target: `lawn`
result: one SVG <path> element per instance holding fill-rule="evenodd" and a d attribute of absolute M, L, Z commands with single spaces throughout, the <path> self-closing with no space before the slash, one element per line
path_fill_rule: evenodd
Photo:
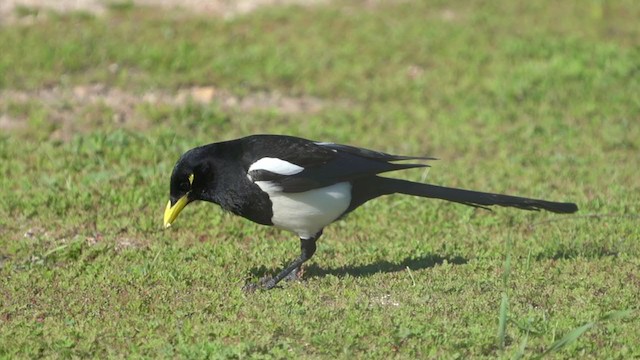
<path fill-rule="evenodd" d="M 20 7 L 15 21 L 0 24 L 0 337 L 0 358 L 67 357 L 222 358 L 630 358 L 640 356 L 640 180 L 640 26 L 640 5 L 633 1 L 494 2 L 429 0 L 417 2 L 336 1 L 307 6 L 270 6 L 230 18 L 113 3 L 104 14 L 48 12 Z M 172 167 L 184 150 L 200 145 L 255 133 L 279 133 L 360 146 L 398 154 L 436 156 L 431 169 L 400 172 L 392 176 L 441 185 L 578 203 L 579 213 L 566 215 L 501 208 L 490 211 L 434 200 L 397 196 L 376 199 L 326 229 L 314 258 L 307 264 L 302 281 L 284 283 L 272 291 L 243 292 L 243 285 L 278 271 L 298 254 L 299 243 L 294 235 L 251 223 L 205 203 L 189 205 L 169 230 L 161 229 Z"/>

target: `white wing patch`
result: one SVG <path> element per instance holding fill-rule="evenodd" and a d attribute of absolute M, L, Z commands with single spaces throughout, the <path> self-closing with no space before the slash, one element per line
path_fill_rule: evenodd
<path fill-rule="evenodd" d="M 298 193 L 285 193 L 276 185 L 268 181 L 256 181 L 257 185 L 268 194 L 272 204 L 273 214 L 272 221 L 275 226 L 295 233 L 302 238 L 311 238 L 326 226 L 340 217 L 347 209 L 351 201 L 351 184 L 346 181 L 329 186 Z"/>
<path fill-rule="evenodd" d="M 263 170 L 271 172 L 276 174 L 283 175 L 293 175 L 302 172 L 304 168 L 295 164 L 289 162 L 278 158 L 265 157 L 260 159 L 251 165 L 248 170 L 249 172 L 259 170 Z"/>

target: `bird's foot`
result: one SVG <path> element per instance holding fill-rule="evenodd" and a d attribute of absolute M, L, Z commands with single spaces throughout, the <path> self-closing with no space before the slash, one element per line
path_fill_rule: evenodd
<path fill-rule="evenodd" d="M 269 290 L 275 287 L 276 286 L 276 282 L 275 281 L 272 277 L 267 276 L 262 278 L 256 283 L 250 282 L 245 284 L 242 289 L 245 293 L 253 293 L 258 290 Z"/>
<path fill-rule="evenodd" d="M 247 293 L 252 293 L 259 289 L 264 290 L 269 290 L 275 287 L 277 283 L 273 277 L 269 276 L 265 276 L 260 279 L 257 283 L 248 283 L 244 285 L 242 289 Z M 282 280 L 290 281 L 294 281 L 301 280 L 303 275 L 304 271 L 302 267 L 298 267 L 285 276 Z"/>

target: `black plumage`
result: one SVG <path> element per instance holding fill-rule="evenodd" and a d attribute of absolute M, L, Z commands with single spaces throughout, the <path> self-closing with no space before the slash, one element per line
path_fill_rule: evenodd
<path fill-rule="evenodd" d="M 165 226 L 169 226 L 188 202 L 200 200 L 216 203 L 226 210 L 260 224 L 273 225 L 297 233 L 301 240 L 301 255 L 286 269 L 262 285 L 267 288 L 273 287 L 283 278 L 293 272 L 315 252 L 316 242 L 325 226 L 357 208 L 364 203 L 376 197 L 395 193 L 440 199 L 483 208 L 494 205 L 530 210 L 546 210 L 558 213 L 572 213 L 578 210 L 574 203 L 565 203 L 450 188 L 384 177 L 378 174 L 399 170 L 430 166 L 420 162 L 434 159 L 429 157 L 400 156 L 340 144 L 317 142 L 295 137 L 278 135 L 254 135 L 243 138 L 201 146 L 188 151 L 179 159 L 173 170 L 170 185 L 170 200 L 165 211 Z"/>

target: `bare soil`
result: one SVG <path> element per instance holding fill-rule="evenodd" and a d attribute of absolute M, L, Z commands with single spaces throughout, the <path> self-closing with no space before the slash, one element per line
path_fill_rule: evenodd
<path fill-rule="evenodd" d="M 309 6 L 328 1 L 326 0 L 133 0 L 134 5 L 149 6 L 155 6 L 165 8 L 176 8 L 214 16 L 231 17 L 248 13 L 264 6 L 293 5 Z M 130 1 L 118 0 L 1 0 L 0 5 L 0 23 L 16 20 L 16 9 L 21 8 L 35 10 L 39 9 L 60 12 L 80 11 L 95 14 L 103 14 L 110 4 L 126 3 Z M 46 15 L 36 14 L 35 17 Z"/>
<path fill-rule="evenodd" d="M 338 103 L 309 96 L 294 97 L 285 95 L 276 91 L 262 91 L 239 96 L 213 86 L 203 86 L 184 88 L 177 91 L 155 90 L 140 94 L 99 84 L 88 84 L 69 88 L 58 86 L 30 91 L 8 90 L 0 90 L 0 129 L 11 131 L 25 129 L 27 119 L 12 116 L 3 110 L 12 105 L 36 102 L 47 112 L 50 121 L 56 123 L 57 131 L 51 135 L 56 140 L 68 140 L 74 133 L 82 132 L 82 119 L 97 106 L 104 106 L 113 112 L 113 118 L 103 121 L 112 121 L 123 127 L 135 129 L 144 129 L 148 124 L 148 119 L 141 118 L 136 109 L 142 104 L 182 106 L 190 102 L 206 105 L 215 103 L 222 110 L 228 112 L 250 112 L 268 110 L 274 110 L 283 114 L 310 113 L 319 112 L 331 102 L 330 106 L 348 106 L 348 102 Z"/>

